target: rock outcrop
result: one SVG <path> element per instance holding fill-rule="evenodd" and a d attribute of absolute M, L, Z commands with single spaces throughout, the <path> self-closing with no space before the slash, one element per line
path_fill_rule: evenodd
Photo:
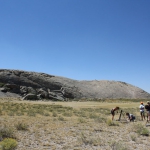
<path fill-rule="evenodd" d="M 130 84 L 124 83 L 126 82 L 116 81 L 110 81 L 104 80 L 100 81 L 96 80 L 90 81 L 82 81 L 74 80 L 67 78 L 51 75 L 43 73 L 31 72 L 23 71 L 19 70 L 15 70 L 1 69 L 0 72 L 0 97 L 15 96 L 20 96 L 24 98 L 22 99 L 52 99 L 59 100 L 63 101 L 67 99 L 72 99 L 89 98 L 93 99 L 94 98 L 101 99 L 105 98 L 112 99 L 124 98 L 129 99 L 137 99 L 139 98 L 144 99 L 148 99 L 150 98 L 150 94 L 143 90 Z"/>

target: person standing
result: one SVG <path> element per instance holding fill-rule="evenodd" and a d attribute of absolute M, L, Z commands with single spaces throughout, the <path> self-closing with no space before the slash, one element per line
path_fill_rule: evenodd
<path fill-rule="evenodd" d="M 119 107 L 116 107 L 112 109 L 111 112 L 112 116 L 112 120 L 114 120 L 115 112 L 116 110 L 118 113 Z"/>
<path fill-rule="evenodd" d="M 150 121 L 150 102 L 148 101 L 147 100 L 147 105 L 145 105 L 145 107 L 147 114 L 147 121 Z"/>
<path fill-rule="evenodd" d="M 142 101 L 140 107 L 139 105 L 140 110 L 141 120 L 145 120 L 145 114 L 144 109 L 145 107 Z"/>

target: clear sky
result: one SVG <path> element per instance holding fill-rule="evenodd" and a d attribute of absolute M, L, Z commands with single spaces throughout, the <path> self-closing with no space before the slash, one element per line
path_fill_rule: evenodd
<path fill-rule="evenodd" d="M 150 0 L 0 0 L 0 69 L 16 69 L 29 71 L 42 72 L 50 74 L 78 80 L 113 80 L 126 82 L 143 89 L 150 93 Z"/>

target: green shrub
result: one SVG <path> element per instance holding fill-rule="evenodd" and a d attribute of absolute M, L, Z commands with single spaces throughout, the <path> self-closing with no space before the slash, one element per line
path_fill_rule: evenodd
<path fill-rule="evenodd" d="M 4 127 L 0 127 L 0 139 L 9 138 L 14 138 L 15 137 L 13 131 L 13 129 L 9 127 L 3 126 Z"/>
<path fill-rule="evenodd" d="M 101 144 L 101 140 L 99 138 L 94 136 L 90 136 L 81 132 L 81 135 L 79 139 L 78 140 L 86 145 L 92 145 L 96 146 Z"/>
<path fill-rule="evenodd" d="M 45 115 L 43 116 L 49 116 L 51 115 L 47 112 L 43 114 Z"/>
<path fill-rule="evenodd" d="M 60 116 L 59 115 L 58 120 L 63 121 L 65 121 L 64 117 Z"/>
<path fill-rule="evenodd" d="M 89 116 L 89 118 L 94 119 L 100 117 L 95 113 L 90 113 Z"/>
<path fill-rule="evenodd" d="M 136 141 L 137 138 L 136 135 L 134 135 L 134 134 L 130 136 L 132 141 Z"/>
<path fill-rule="evenodd" d="M 112 149 L 113 150 L 127 150 L 129 149 L 125 146 L 127 145 L 123 145 L 125 144 L 119 142 L 113 141 L 110 145 L 110 146 Z"/>
<path fill-rule="evenodd" d="M 19 116 L 23 116 L 25 114 L 22 112 L 16 112 L 16 115 Z"/>
<path fill-rule="evenodd" d="M 19 130 L 28 130 L 28 125 L 24 123 L 20 122 L 16 123 L 18 124 L 15 124 L 16 129 Z"/>
<path fill-rule="evenodd" d="M 79 119 L 78 117 L 78 121 L 81 123 L 86 123 L 86 120 L 84 118 L 80 117 Z"/>
<path fill-rule="evenodd" d="M 28 111 L 27 114 L 28 116 L 32 116 L 35 117 L 36 115 L 36 113 L 32 110 L 30 111 Z"/>
<path fill-rule="evenodd" d="M 11 111 L 7 114 L 10 116 L 14 116 L 14 113 L 15 112 Z"/>
<path fill-rule="evenodd" d="M 0 115 L 2 115 L 2 110 L 0 108 Z"/>
<path fill-rule="evenodd" d="M 64 112 L 63 115 L 67 117 L 71 117 L 72 116 L 72 112 Z"/>
<path fill-rule="evenodd" d="M 110 110 L 107 110 L 107 109 L 102 112 L 102 113 L 107 116 L 110 115 Z"/>
<path fill-rule="evenodd" d="M 2 146 L 2 150 L 14 150 L 17 146 L 17 141 L 15 139 L 9 138 L 4 139 L 1 143 L 0 141 L 0 144 L 1 148 Z"/>
<path fill-rule="evenodd" d="M 52 116 L 55 117 L 57 117 L 57 113 L 55 112 L 53 112 Z"/>
<path fill-rule="evenodd" d="M 95 117 L 94 121 L 100 123 L 102 123 L 106 122 L 106 118 L 100 117 L 96 118 Z"/>
<path fill-rule="evenodd" d="M 86 112 L 82 110 L 83 111 L 79 111 L 77 116 L 83 117 L 87 117 L 87 113 Z"/>
<path fill-rule="evenodd" d="M 134 127 L 136 133 L 138 133 L 140 135 L 149 136 L 149 130 L 141 124 L 136 124 Z"/>
<path fill-rule="evenodd" d="M 142 132 L 141 130 L 141 135 L 148 136 L 149 136 L 149 130 L 147 128 L 143 128 Z"/>
<path fill-rule="evenodd" d="M 78 110 L 73 110 L 72 113 L 77 116 L 78 112 Z"/>
<path fill-rule="evenodd" d="M 37 109 L 35 109 L 35 112 L 41 115 L 44 115 L 44 110 L 41 108 Z"/>
<path fill-rule="evenodd" d="M 89 113 L 96 111 L 92 108 L 82 108 L 79 110 L 86 112 L 84 111 L 89 112 L 91 112 Z"/>
<path fill-rule="evenodd" d="M 48 108 L 47 111 L 52 112 L 54 111 L 52 108 Z"/>

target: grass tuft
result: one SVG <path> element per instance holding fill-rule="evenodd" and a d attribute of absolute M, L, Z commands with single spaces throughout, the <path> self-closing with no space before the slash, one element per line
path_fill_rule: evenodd
<path fill-rule="evenodd" d="M 135 124 L 133 128 L 136 130 L 134 131 L 140 135 L 147 136 L 149 136 L 149 132 L 150 133 L 148 129 L 144 126 L 141 124 L 136 124 L 136 126 Z"/>
<path fill-rule="evenodd" d="M 15 124 L 16 129 L 19 130 L 24 130 L 24 131 L 28 130 L 28 125 L 26 123 L 18 122 L 19 123 Z"/>

